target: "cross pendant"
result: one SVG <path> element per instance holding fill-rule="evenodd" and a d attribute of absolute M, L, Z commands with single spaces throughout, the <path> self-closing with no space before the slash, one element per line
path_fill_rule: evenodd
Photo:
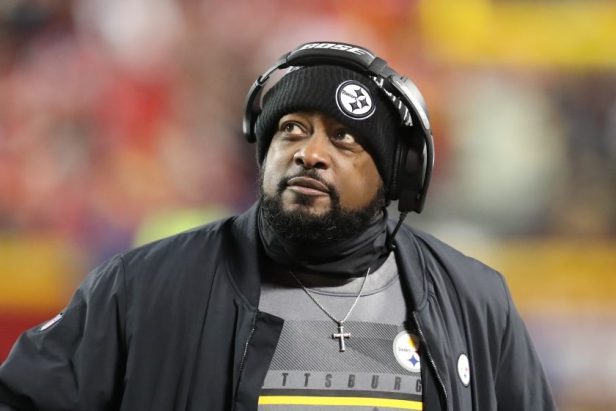
<path fill-rule="evenodd" d="M 351 337 L 351 333 L 346 333 L 344 332 L 344 328 L 342 324 L 338 324 L 338 333 L 333 333 L 332 335 L 332 339 L 339 339 L 339 343 L 340 347 L 339 351 L 344 353 L 345 349 L 345 338 L 349 338 Z"/>

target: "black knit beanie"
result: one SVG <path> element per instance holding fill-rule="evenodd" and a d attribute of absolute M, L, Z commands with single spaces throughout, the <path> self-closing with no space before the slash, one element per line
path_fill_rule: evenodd
<path fill-rule="evenodd" d="M 400 120 L 388 98 L 373 80 L 362 74 L 343 67 L 323 65 L 319 66 L 303 67 L 288 73 L 268 91 L 263 100 L 263 107 L 255 126 L 255 134 L 257 138 L 257 159 L 261 165 L 268 151 L 271 140 L 277 129 L 280 118 L 289 113 L 300 111 L 317 111 L 325 113 L 350 129 L 363 148 L 371 155 L 384 182 L 386 189 L 390 187 L 397 137 Z"/>

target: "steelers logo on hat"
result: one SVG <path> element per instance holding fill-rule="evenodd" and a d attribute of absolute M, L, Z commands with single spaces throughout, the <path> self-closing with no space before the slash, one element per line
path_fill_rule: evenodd
<path fill-rule="evenodd" d="M 347 116 L 357 120 L 365 119 L 371 116 L 375 110 L 375 105 L 368 89 L 363 85 L 357 81 L 352 80 L 348 80 L 339 85 L 336 92 L 336 102 L 340 110 Z"/>

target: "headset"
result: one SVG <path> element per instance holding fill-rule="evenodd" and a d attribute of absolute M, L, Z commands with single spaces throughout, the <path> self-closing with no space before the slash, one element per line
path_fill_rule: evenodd
<path fill-rule="evenodd" d="M 247 95 L 243 124 L 243 132 L 248 142 L 254 143 L 256 139 L 254 128 L 261 109 L 261 95 L 268 81 L 274 72 L 292 67 L 303 66 L 334 65 L 341 66 L 371 77 L 388 97 L 394 108 L 400 114 L 402 135 L 397 142 L 391 183 L 387 195 L 389 200 L 398 200 L 398 210 L 405 214 L 412 210 L 419 213 L 423 210 L 434 163 L 434 148 L 432 134 L 426 104 L 417 87 L 407 78 L 399 74 L 388 66 L 386 61 L 376 56 L 368 49 L 347 43 L 331 42 L 311 42 L 302 44 L 295 49 L 283 55 L 254 82 Z"/>

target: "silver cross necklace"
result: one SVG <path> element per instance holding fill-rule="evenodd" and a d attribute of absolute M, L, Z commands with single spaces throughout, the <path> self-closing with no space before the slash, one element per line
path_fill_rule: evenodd
<path fill-rule="evenodd" d="M 346 348 L 345 343 L 345 339 L 351 338 L 351 332 L 344 332 L 344 324 L 354 309 L 358 302 L 364 289 L 368 276 L 370 272 L 370 268 L 368 268 L 359 291 L 350 309 L 342 320 L 337 319 L 319 302 L 313 294 L 299 279 L 293 272 L 292 270 L 288 270 L 295 280 L 316 305 L 331 319 L 337 324 L 338 332 L 332 334 L 332 339 L 339 339 L 339 351 L 344 352 Z"/>

